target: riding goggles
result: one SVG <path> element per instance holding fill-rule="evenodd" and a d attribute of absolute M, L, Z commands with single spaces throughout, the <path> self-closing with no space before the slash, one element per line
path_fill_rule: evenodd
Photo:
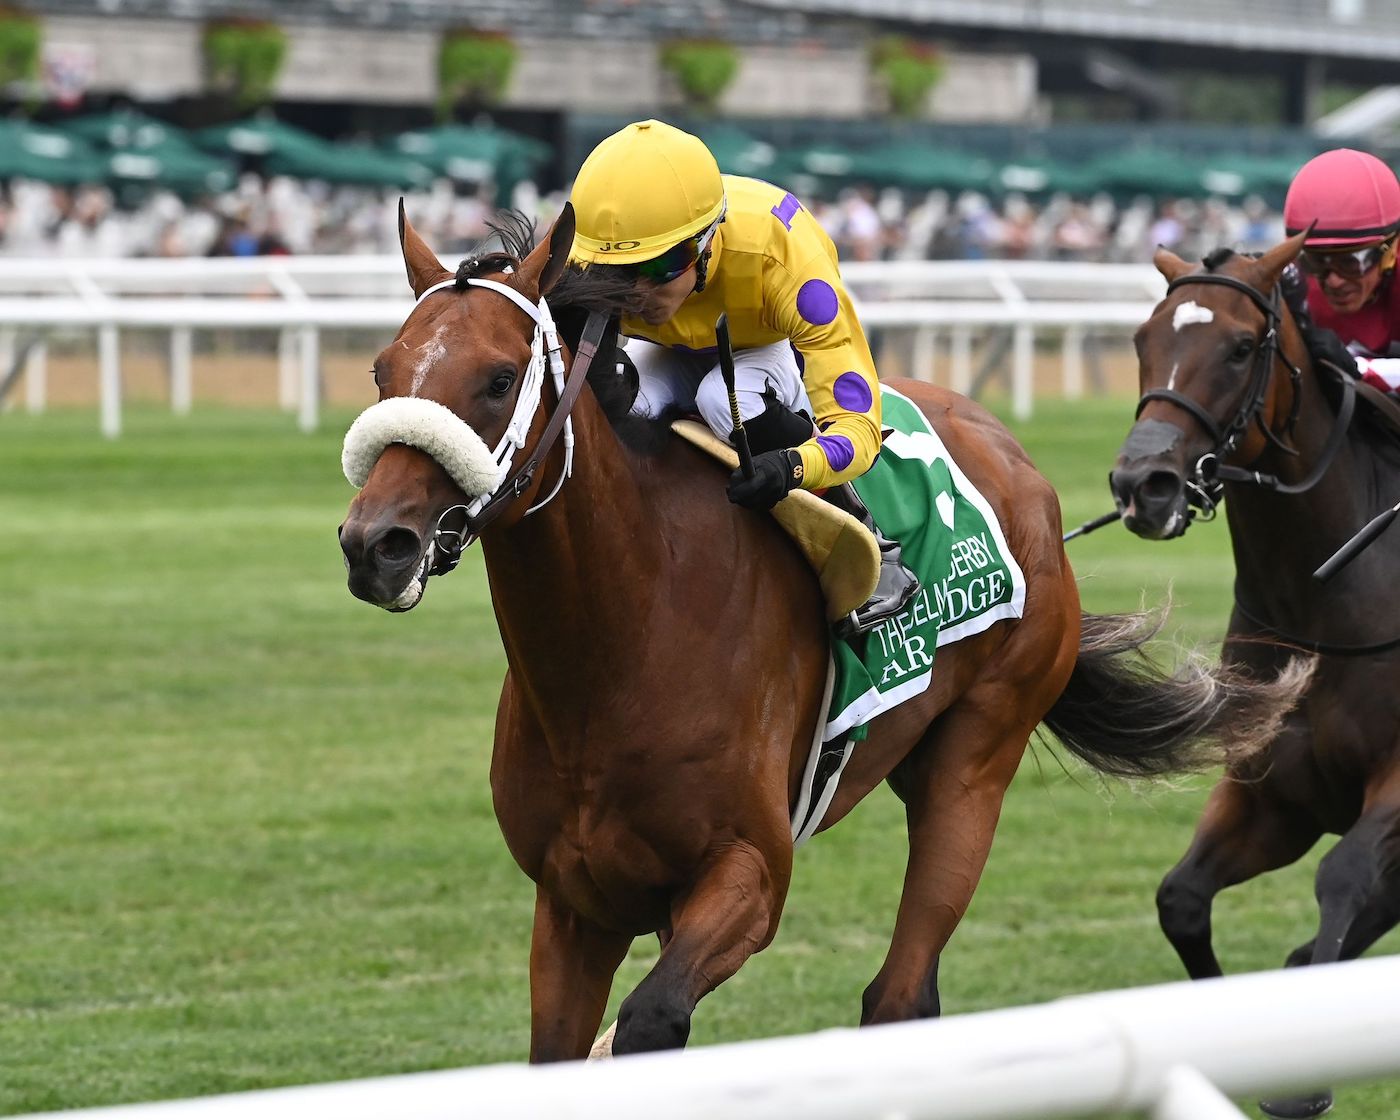
<path fill-rule="evenodd" d="M 1353 251 L 1321 251 L 1304 249 L 1299 256 L 1299 265 L 1306 272 L 1322 281 L 1330 273 L 1335 273 L 1344 279 L 1358 279 L 1382 261 L 1392 244 L 1388 241 Z"/>
<path fill-rule="evenodd" d="M 659 285 L 674 280 L 696 265 L 704 253 L 708 251 L 719 226 L 725 221 L 727 207 L 722 209 L 713 223 L 700 232 L 678 243 L 658 256 L 635 265 L 638 276 Z"/>

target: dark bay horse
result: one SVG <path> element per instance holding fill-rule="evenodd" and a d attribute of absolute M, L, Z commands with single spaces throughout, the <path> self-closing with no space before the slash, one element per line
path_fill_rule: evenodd
<path fill-rule="evenodd" d="M 772 519 L 729 504 L 718 465 L 666 431 L 609 410 L 618 366 L 585 329 L 561 390 L 545 381 L 541 408 L 526 405 L 514 481 L 501 485 L 480 539 L 509 670 L 500 695 L 491 776 L 496 813 L 510 853 L 538 887 L 531 952 L 532 1061 L 581 1058 L 589 1052 L 617 969 L 635 936 L 658 933 L 664 947 L 652 971 L 622 1004 L 613 1049 L 616 1054 L 684 1045 L 695 1004 L 774 938 L 792 872 L 791 811 L 821 705 L 829 639 L 816 579 Z M 883 780 L 907 805 L 909 864 L 889 955 L 863 997 L 865 1024 L 938 1014 L 938 957 L 968 906 L 986 861 L 1003 798 L 1032 733 L 1043 720 L 1076 753 L 1104 771 L 1136 775 L 1169 772 L 1225 747 L 1247 753 L 1287 707 L 1298 675 L 1265 684 L 1191 665 L 1171 677 L 1137 656 L 1151 629 L 1140 616 L 1082 617 L 1076 585 L 1061 545 L 1057 497 L 1007 431 L 985 410 L 949 392 L 908 381 L 899 388 L 920 404 L 965 472 L 990 502 L 1028 582 L 1024 616 L 943 649 L 929 690 L 878 719 L 854 753 L 821 826 L 829 828 Z M 591 273 L 565 268 L 574 224 L 567 206 L 548 241 L 530 251 L 528 237 L 448 273 L 400 214 L 403 255 L 418 304 L 374 365 L 382 399 L 356 425 L 393 413 L 404 420 L 355 470 L 361 487 L 339 532 L 353 594 L 396 611 L 415 606 L 438 562 L 445 516 L 498 487 L 487 448 L 505 434 L 551 337 L 547 310 L 583 307 Z M 538 508 L 562 478 L 568 452 L 552 438 L 572 405 L 572 473 L 554 498 Z"/>
<path fill-rule="evenodd" d="M 1137 333 L 1142 404 L 1110 479 L 1127 527 L 1150 540 L 1177 535 L 1190 523 L 1189 501 L 1213 503 L 1212 489 L 1222 481 L 1236 569 L 1235 602 L 1224 647 L 1224 662 L 1267 679 L 1301 649 L 1321 654 L 1317 670 L 1301 701 L 1264 752 L 1233 764 L 1212 792 L 1186 856 L 1164 879 L 1157 899 L 1162 927 L 1193 979 L 1222 974 L 1211 944 L 1211 901 L 1220 890 L 1300 859 L 1325 832 L 1342 835 L 1316 872 L 1319 934 L 1287 956 L 1289 966 L 1355 958 L 1400 920 L 1400 590 L 1400 535 L 1384 536 L 1328 584 L 1315 582 L 1311 574 L 1365 522 L 1400 496 L 1400 446 L 1358 408 L 1352 378 L 1312 359 L 1277 284 L 1302 245 L 1301 234 L 1255 260 L 1219 250 L 1198 267 L 1160 249 L 1154 263 L 1170 283 L 1167 296 Z M 1318 1116 L 1331 1103 L 1328 1093 L 1264 1105 L 1274 1116 Z"/>

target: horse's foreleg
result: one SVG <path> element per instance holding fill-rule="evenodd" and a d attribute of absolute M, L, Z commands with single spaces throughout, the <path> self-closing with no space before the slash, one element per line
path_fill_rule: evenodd
<path fill-rule="evenodd" d="M 938 958 L 968 908 L 988 857 L 1006 788 L 1014 775 L 1035 722 L 1002 689 L 991 689 L 980 704 L 965 696 L 939 719 L 931 732 L 890 780 L 906 805 L 910 849 L 904 885 L 890 949 L 880 971 L 863 994 L 862 1025 L 939 1015 Z"/>
<path fill-rule="evenodd" d="M 687 1042 L 693 1010 L 701 998 L 735 973 L 747 958 L 771 941 L 789 882 L 791 862 L 790 848 L 766 858 L 754 845 L 740 840 L 718 854 L 674 912 L 671 933 L 654 968 L 621 1005 L 613 1047 L 614 1055 L 681 1047 Z"/>
<path fill-rule="evenodd" d="M 631 943 L 632 937 L 595 926 L 538 887 L 530 957 L 531 1023 L 530 1062 L 582 1059 L 587 1056 L 603 1016 L 614 975 Z"/>
<path fill-rule="evenodd" d="M 1223 973 L 1212 946 L 1211 916 L 1213 899 L 1221 890 L 1291 863 L 1304 855 L 1322 832 L 1319 824 L 1279 803 L 1262 784 L 1238 781 L 1227 777 L 1212 790 L 1190 847 L 1180 862 L 1165 876 L 1156 896 L 1160 926 L 1192 979 L 1218 977 Z"/>
<path fill-rule="evenodd" d="M 1320 863 L 1315 883 L 1321 923 L 1308 963 L 1329 963 L 1354 957 L 1394 926 L 1400 915 L 1400 796 L 1392 801 L 1371 804 Z"/>
<path fill-rule="evenodd" d="M 1354 959 L 1400 921 L 1400 806 L 1393 803 L 1369 808 L 1320 864 L 1315 885 L 1322 919 L 1318 936 L 1289 955 L 1287 967 Z M 1322 1088 L 1296 1097 L 1260 1101 L 1261 1108 L 1267 1115 L 1292 1120 L 1319 1116 L 1332 1106 L 1332 1091 Z"/>

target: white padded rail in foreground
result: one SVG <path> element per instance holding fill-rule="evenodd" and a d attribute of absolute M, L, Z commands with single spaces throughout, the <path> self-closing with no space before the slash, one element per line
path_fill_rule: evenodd
<path fill-rule="evenodd" d="M 791 1120 L 886 1120 L 1034 1120 L 1125 1111 L 1147 1112 L 1156 1120 L 1224 1120 L 1243 1116 L 1223 1095 L 1272 1095 L 1400 1073 L 1400 956 L 1342 964 L 1069 998 L 1051 1004 L 922 1022 L 710 1047 L 589 1064 L 573 1063 L 539 1068 L 503 1065 L 42 1116 L 110 1120 L 566 1120 L 604 1116 L 611 1120 Z"/>

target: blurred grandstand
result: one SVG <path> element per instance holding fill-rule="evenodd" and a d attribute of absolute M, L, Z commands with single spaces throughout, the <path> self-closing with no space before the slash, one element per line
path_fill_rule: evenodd
<path fill-rule="evenodd" d="M 726 169 L 779 181 L 806 197 L 851 259 L 966 257 L 1139 261 L 1158 243 L 1192 254 L 1223 242 L 1255 250 L 1279 237 L 1278 207 L 1294 169 L 1318 149 L 1344 142 L 1394 156 L 1400 89 L 1385 85 L 1400 44 L 1400 8 L 1377 0 L 1174 0 L 704 0 L 694 3 L 589 0 L 264 0 L 30 0 L 24 13 L 0 12 L 0 39 L 15 20 L 38 29 L 32 70 L 7 75 L 11 119 L 0 123 L 0 252 L 13 256 L 154 256 L 388 252 L 394 244 L 390 199 L 404 193 L 431 239 L 449 254 L 481 237 L 492 208 L 510 204 L 545 219 L 558 209 L 571 170 L 595 141 L 628 119 L 659 114 L 702 133 Z M 208 52 L 208 32 L 233 17 L 241 27 L 273 26 L 281 53 L 260 107 L 220 81 Z M 509 43 L 514 65 L 497 89 L 447 97 L 438 71 L 442 42 L 463 32 Z M 936 82 L 909 113 L 894 115 L 890 92 L 873 62 L 877 45 L 906 42 L 936 61 Z M 666 57 L 675 43 L 723 45 L 733 77 L 703 106 Z"/>

